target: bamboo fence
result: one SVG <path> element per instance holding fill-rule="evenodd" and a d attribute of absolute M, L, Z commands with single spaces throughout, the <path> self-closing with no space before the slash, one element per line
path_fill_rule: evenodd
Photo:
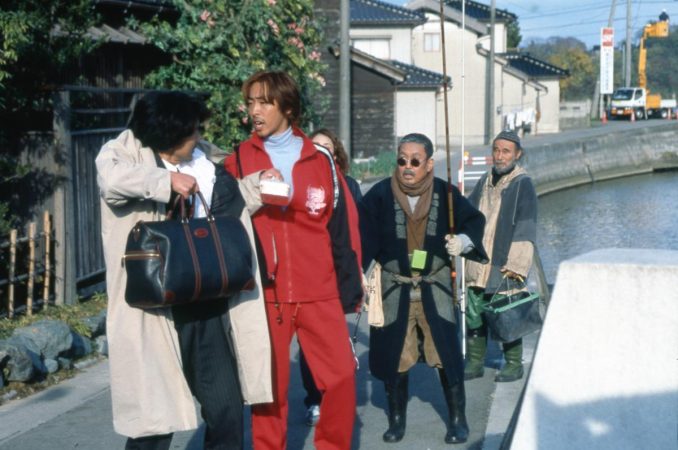
<path fill-rule="evenodd" d="M 35 304 L 40 303 L 43 309 L 48 305 L 52 280 L 52 226 L 49 213 L 45 210 L 42 221 L 42 231 L 38 232 L 36 222 L 29 223 L 26 236 L 19 237 L 17 228 L 10 230 L 8 239 L 0 243 L 0 251 L 9 250 L 7 273 L 7 278 L 0 280 L 0 288 L 6 287 L 6 316 L 11 319 L 17 314 L 17 302 L 25 300 L 25 313 L 30 317 L 33 313 Z M 17 287 L 25 283 L 26 289 L 24 299 L 17 298 Z M 25 245 L 27 258 L 17 261 L 18 249 Z M 35 292 L 36 285 L 42 282 L 42 292 Z M 40 250 L 40 255 L 36 257 L 36 249 Z"/>

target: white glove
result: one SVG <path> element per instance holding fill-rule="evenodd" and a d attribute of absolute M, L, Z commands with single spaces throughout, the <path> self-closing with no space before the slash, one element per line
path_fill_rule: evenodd
<path fill-rule="evenodd" d="M 473 244 L 467 236 L 463 234 L 455 235 L 449 235 L 449 234 L 445 236 L 446 241 L 446 245 L 445 245 L 447 253 L 452 257 L 458 256 L 469 251 L 473 248 Z"/>
<path fill-rule="evenodd" d="M 463 249 L 463 244 L 461 240 L 458 235 L 446 235 L 445 237 L 446 241 L 446 245 L 445 245 L 448 255 L 452 256 L 452 257 L 460 255 Z"/>

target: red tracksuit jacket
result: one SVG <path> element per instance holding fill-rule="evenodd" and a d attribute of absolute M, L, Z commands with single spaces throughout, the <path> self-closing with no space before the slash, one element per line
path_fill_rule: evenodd
<path fill-rule="evenodd" d="M 304 139 L 299 159 L 294 165 L 292 172 L 293 195 L 287 208 L 270 205 L 263 206 L 252 218 L 261 252 L 264 256 L 266 272 L 271 283 L 265 283 L 265 298 L 267 302 L 307 302 L 322 301 L 340 298 L 345 311 L 352 312 L 358 308 L 362 299 L 361 256 L 357 210 L 343 177 L 335 168 L 332 157 L 322 152 L 299 129 L 294 128 L 292 133 Z M 238 178 L 273 167 L 261 138 L 254 133 L 225 161 L 226 170 Z"/>

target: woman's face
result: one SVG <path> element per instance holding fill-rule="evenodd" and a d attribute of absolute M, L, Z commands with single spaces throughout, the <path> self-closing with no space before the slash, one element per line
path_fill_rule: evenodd
<path fill-rule="evenodd" d="M 312 141 L 316 144 L 320 145 L 326 148 L 334 155 L 335 151 L 334 145 L 332 141 L 328 136 L 321 134 L 317 134 L 317 135 L 313 137 Z"/>
<path fill-rule="evenodd" d="M 192 160 L 193 156 L 193 152 L 201 136 L 200 132 L 197 128 L 194 133 L 168 152 L 160 153 L 162 158 L 175 165 L 181 162 L 188 162 Z"/>

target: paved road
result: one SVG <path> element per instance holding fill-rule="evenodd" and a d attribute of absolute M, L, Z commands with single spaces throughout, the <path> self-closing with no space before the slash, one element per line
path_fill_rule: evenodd
<path fill-rule="evenodd" d="M 407 434 L 399 444 L 386 445 L 380 438 L 386 427 L 385 399 L 382 384 L 369 375 L 367 368 L 367 350 L 368 330 L 364 316 L 359 327 L 357 349 L 359 356 L 357 417 L 353 443 L 353 449 L 431 450 L 448 448 L 467 449 L 497 449 L 523 385 L 523 382 L 495 384 L 493 378 L 495 371 L 489 366 L 497 366 L 499 354 L 496 348 L 488 355 L 486 377 L 467 382 L 467 413 L 472 435 L 466 444 L 451 447 L 443 442 L 445 431 L 444 420 L 446 416 L 444 398 L 435 372 L 422 364 L 416 365 L 411 374 Z M 74 378 L 26 399 L 10 401 L 0 407 L 0 450 L 43 450 L 66 449 L 105 450 L 124 448 L 125 439 L 113 432 L 108 375 L 108 365 L 106 361 L 93 365 Z M 313 429 L 304 425 L 303 391 L 299 376 L 295 344 L 290 397 L 289 450 L 313 450 Z M 196 431 L 178 433 L 173 440 L 172 449 L 201 450 L 203 428 Z M 531 362 L 531 353 L 536 337 L 532 336 L 526 344 L 526 360 Z M 246 448 L 252 448 L 248 424 L 246 428 Z M 355 314 L 347 319 L 350 330 L 354 330 Z"/>

